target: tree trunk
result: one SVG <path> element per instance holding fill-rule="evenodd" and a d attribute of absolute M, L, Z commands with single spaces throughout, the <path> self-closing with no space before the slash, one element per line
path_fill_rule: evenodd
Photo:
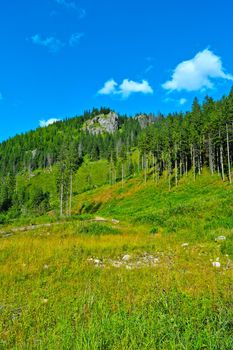
<path fill-rule="evenodd" d="M 177 154 L 175 157 L 175 180 L 176 188 L 178 185 L 178 167 L 177 158 Z"/>
<path fill-rule="evenodd" d="M 122 161 L 122 188 L 124 184 L 124 165 Z"/>
<path fill-rule="evenodd" d="M 216 156 L 217 170 L 218 175 L 220 175 L 220 171 L 219 164 L 220 163 L 219 158 L 219 151 L 217 148 Z"/>
<path fill-rule="evenodd" d="M 196 157 L 195 153 L 195 149 L 193 145 L 191 151 L 192 158 L 193 168 L 193 172 L 194 180 L 196 180 L 196 161 L 195 157 Z"/>
<path fill-rule="evenodd" d="M 138 152 L 138 175 L 140 172 L 140 152 Z"/>
<path fill-rule="evenodd" d="M 146 183 L 147 181 L 147 173 L 148 159 L 146 154 L 145 156 L 145 164 L 144 179 Z"/>
<path fill-rule="evenodd" d="M 169 187 L 169 192 L 171 189 L 171 168 L 170 163 L 169 161 L 168 171 L 168 175 Z"/>
<path fill-rule="evenodd" d="M 171 157 L 169 153 L 168 166 L 168 176 L 169 188 L 169 192 L 171 189 Z"/>
<path fill-rule="evenodd" d="M 208 138 L 209 146 L 209 166 L 210 168 L 211 174 L 212 176 L 214 172 L 213 165 L 213 158 L 212 145 L 212 141 L 209 133 L 209 140 Z"/>
<path fill-rule="evenodd" d="M 185 173 L 187 177 L 188 175 L 188 160 L 186 155 L 185 160 Z"/>
<path fill-rule="evenodd" d="M 179 166 L 179 179 L 181 179 L 182 175 L 182 160 L 180 157 Z"/>
<path fill-rule="evenodd" d="M 224 182 L 225 178 L 224 170 L 223 155 L 223 147 L 222 142 L 221 140 L 220 149 L 220 159 L 221 171 L 222 179 Z"/>
<path fill-rule="evenodd" d="M 201 175 L 202 169 L 202 154 L 201 145 L 201 141 L 200 141 L 199 156 L 199 175 Z"/>
<path fill-rule="evenodd" d="M 227 144 L 227 149 L 228 165 L 228 169 L 229 179 L 230 183 L 232 183 L 231 170 L 230 152 L 229 141 L 229 133 L 228 126 L 226 123 L 226 128 Z"/>
<path fill-rule="evenodd" d="M 153 180 L 155 183 L 155 175 L 156 171 L 155 166 L 155 156 L 153 153 Z"/>
<path fill-rule="evenodd" d="M 63 214 L 63 198 L 64 192 L 63 194 L 64 190 L 63 177 L 62 175 L 62 178 L 60 190 L 60 215 L 62 218 Z"/>
<path fill-rule="evenodd" d="M 70 190 L 69 205 L 69 216 L 71 216 L 72 208 L 72 203 L 73 187 L 73 175 L 71 171 L 70 178 Z"/>

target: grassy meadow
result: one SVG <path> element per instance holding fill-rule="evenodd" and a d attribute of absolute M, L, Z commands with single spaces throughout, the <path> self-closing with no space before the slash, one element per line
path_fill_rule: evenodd
<path fill-rule="evenodd" d="M 73 200 L 73 217 L 66 221 L 23 231 L 12 231 L 12 227 L 23 226 L 23 221 L 0 227 L 0 349 L 26 349 L 135 350 L 179 349 L 196 350 L 205 349 L 210 350 L 233 349 L 233 187 L 227 183 L 222 183 L 216 175 L 212 177 L 206 172 L 194 182 L 191 174 L 169 192 L 166 179 L 162 179 L 158 186 L 150 179 L 146 184 L 139 176 L 114 186 L 106 185 L 75 196 Z M 30 223 L 53 222 L 54 218 L 33 219 Z M 215 241 L 218 236 L 225 236 L 225 240 Z M 213 262 L 220 262 L 220 267 L 213 266 Z"/>

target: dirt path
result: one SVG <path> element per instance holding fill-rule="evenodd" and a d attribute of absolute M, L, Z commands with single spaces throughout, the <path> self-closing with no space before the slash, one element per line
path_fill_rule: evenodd
<path fill-rule="evenodd" d="M 0 237 L 2 238 L 6 238 L 11 236 L 15 233 L 22 232 L 30 231 L 38 229 L 38 228 L 51 227 L 55 225 L 58 225 L 67 224 L 75 221 L 65 221 L 63 222 L 58 222 L 42 224 L 33 225 L 18 227 L 14 228 L 10 228 L 7 230 L 1 230 L 0 233 Z M 84 222 L 110 222 L 116 224 L 120 221 L 113 219 L 112 220 L 101 217 L 95 217 L 95 218 L 87 220 L 81 221 Z"/>

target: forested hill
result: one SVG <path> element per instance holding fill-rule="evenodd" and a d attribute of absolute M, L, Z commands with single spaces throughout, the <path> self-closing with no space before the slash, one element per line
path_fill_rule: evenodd
<path fill-rule="evenodd" d="M 92 132 L 83 126 L 93 119 L 92 130 L 98 130 L 98 122 L 95 121 L 97 116 L 102 115 L 108 116 L 111 111 L 107 108 L 95 109 L 91 112 L 85 112 L 83 116 L 76 117 L 55 123 L 47 127 L 40 128 L 22 135 L 18 135 L 0 144 L 0 175 L 14 174 L 26 170 L 32 171 L 38 168 L 49 167 L 59 160 L 64 149 L 71 148 L 75 151 L 78 163 L 85 155 L 89 155 L 91 160 L 110 159 L 120 155 L 120 153 L 129 152 L 132 147 L 139 146 L 143 154 L 153 153 L 158 163 L 170 163 L 172 169 L 172 163 L 177 160 L 187 163 L 188 169 L 192 163 L 199 170 L 206 162 L 212 171 L 219 169 L 228 162 L 227 157 L 228 145 L 231 159 L 232 143 L 233 103 L 233 88 L 228 97 L 224 97 L 219 101 L 215 102 L 212 98 L 207 97 L 201 106 L 195 98 L 191 112 L 185 114 L 177 113 L 166 116 L 160 115 L 156 117 L 152 115 L 147 116 L 143 114 L 131 119 L 121 115 L 117 122 L 117 128 L 110 133 L 106 132 Z"/>
<path fill-rule="evenodd" d="M 229 95 L 216 102 L 208 96 L 201 105 L 195 98 L 190 112 L 156 116 L 140 114 L 132 118 L 120 116 L 106 108 L 95 109 L 91 112 L 85 112 L 83 116 L 73 118 L 14 137 L 0 144 L 0 212 L 6 212 L 12 208 L 17 207 L 16 213 L 21 212 L 23 203 L 32 201 L 36 198 L 35 208 L 42 201 L 46 201 L 45 208 L 51 208 L 50 189 L 46 193 L 38 190 L 30 200 L 31 190 L 26 191 L 30 184 L 24 184 L 25 188 L 21 192 L 17 180 L 18 176 L 26 176 L 30 179 L 37 169 L 53 172 L 56 168 L 56 195 L 60 202 L 60 214 L 64 212 L 64 205 L 67 212 L 71 213 L 72 198 L 73 192 L 78 192 L 73 186 L 73 177 L 84 164 L 103 160 L 106 167 L 99 172 L 102 177 L 101 183 L 123 181 L 128 177 L 143 174 L 145 182 L 149 176 L 157 182 L 164 173 L 167 177 L 169 189 L 178 184 L 180 178 L 191 170 L 194 178 L 201 173 L 203 168 L 207 167 L 211 174 L 218 173 L 222 179 L 231 182 L 231 175 L 233 156 L 233 88 Z M 84 185 L 83 189 L 95 187 L 99 185 L 86 169 L 86 175 L 88 187 Z"/>
<path fill-rule="evenodd" d="M 71 148 L 76 151 L 77 163 L 86 155 L 89 155 L 91 160 L 103 159 L 109 159 L 112 150 L 116 149 L 116 145 L 124 144 L 130 147 L 137 144 L 136 139 L 140 131 L 140 127 L 139 122 L 135 119 L 120 115 L 117 119 L 117 127 L 114 133 L 105 132 L 94 134 L 88 131 L 88 121 L 94 120 L 97 116 L 102 115 L 109 116 L 111 113 L 110 109 L 102 108 L 100 110 L 94 109 L 90 112 L 84 112 L 84 116 L 79 116 L 52 124 L 47 127 L 42 127 L 26 133 L 22 135 L 18 135 L 0 144 L 0 174 L 5 176 L 10 173 L 16 174 L 22 171 L 32 171 L 38 168 L 43 168 L 50 167 L 62 157 L 62 152 L 68 148 Z M 94 128 L 97 127 L 97 123 L 94 123 Z"/>

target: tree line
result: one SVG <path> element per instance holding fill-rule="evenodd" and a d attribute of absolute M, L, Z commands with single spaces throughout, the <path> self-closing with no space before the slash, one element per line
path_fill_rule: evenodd
<path fill-rule="evenodd" d="M 147 169 L 152 166 L 155 171 L 155 175 L 157 179 L 166 170 L 169 180 L 169 187 L 171 187 L 171 178 L 173 174 L 176 186 L 178 183 L 178 179 L 192 169 L 194 179 L 201 174 L 204 166 L 208 167 L 212 175 L 217 172 L 221 176 L 223 180 L 228 179 L 231 184 L 232 176 L 231 171 L 232 165 L 233 143 L 233 88 L 228 97 L 224 97 L 219 101 L 215 102 L 212 98 L 206 97 L 202 105 L 198 101 L 195 97 L 192 107 L 192 110 L 184 115 L 182 114 L 169 114 L 166 118 L 162 116 L 158 118 L 154 124 L 146 129 L 140 137 L 139 145 L 143 158 L 143 168 Z"/>
<path fill-rule="evenodd" d="M 165 173 L 167 177 L 169 190 L 173 185 L 177 186 L 181 177 L 192 171 L 194 181 L 201 174 L 204 167 L 208 167 L 211 174 L 218 173 L 224 181 L 232 182 L 233 128 L 233 88 L 229 95 L 215 102 L 211 97 L 206 97 L 202 104 L 195 98 L 193 102 L 191 111 L 184 113 L 175 113 L 165 116 L 161 114 L 145 116 L 147 122 L 142 126 L 136 118 L 119 117 L 119 129 L 113 134 L 92 135 L 82 129 L 83 124 L 89 119 L 99 114 L 106 114 L 111 111 L 104 107 L 85 112 L 83 116 L 77 117 L 29 132 L 23 135 L 18 135 L 0 144 L 0 212 L 5 212 L 14 207 L 13 216 L 21 214 L 29 208 L 33 211 L 40 214 L 50 209 L 50 193 L 39 188 L 27 192 L 24 187 L 17 188 L 16 178 L 18 174 L 27 174 L 29 180 L 36 169 L 53 169 L 55 164 L 57 169 L 56 184 L 60 215 L 71 215 L 72 210 L 73 184 L 73 178 L 86 156 L 91 161 L 103 159 L 108 161 L 109 175 L 108 181 L 111 185 L 120 180 L 123 186 L 126 178 L 143 172 L 145 182 L 150 175 L 157 184 L 161 176 Z"/>

